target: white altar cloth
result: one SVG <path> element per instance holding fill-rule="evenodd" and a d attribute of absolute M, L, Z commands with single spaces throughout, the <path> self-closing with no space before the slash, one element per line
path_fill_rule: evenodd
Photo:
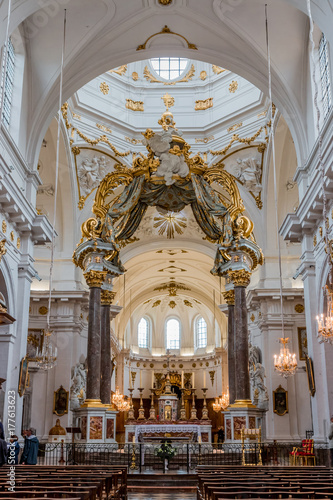
<path fill-rule="evenodd" d="M 185 425 L 177 424 L 159 424 L 153 425 L 155 424 L 143 425 L 135 425 L 135 438 L 137 443 L 139 434 L 148 433 L 152 433 L 156 432 L 160 433 L 175 432 L 181 433 L 182 432 L 193 432 L 197 433 L 198 437 L 201 436 L 202 425 L 190 424 L 183 424 Z"/>

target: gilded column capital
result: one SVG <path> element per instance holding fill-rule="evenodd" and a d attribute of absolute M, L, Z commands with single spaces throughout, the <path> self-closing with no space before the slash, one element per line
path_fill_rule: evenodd
<path fill-rule="evenodd" d="M 234 290 L 231 290 L 223 292 L 223 295 L 224 299 L 228 305 L 235 305 L 235 295 Z"/>
<path fill-rule="evenodd" d="M 238 269 L 240 270 L 228 271 L 228 275 L 233 283 L 235 287 L 247 287 L 250 283 L 251 274 L 250 272 L 243 269 Z"/>
<path fill-rule="evenodd" d="M 105 280 L 106 274 L 107 276 L 107 271 L 97 271 L 91 270 L 85 273 L 84 274 L 84 275 L 86 282 L 90 288 L 92 287 L 96 287 L 100 288 Z"/>
<path fill-rule="evenodd" d="M 113 292 L 109 290 L 106 290 L 102 289 L 101 292 L 101 304 L 104 305 L 111 305 L 116 294 L 116 292 Z"/>

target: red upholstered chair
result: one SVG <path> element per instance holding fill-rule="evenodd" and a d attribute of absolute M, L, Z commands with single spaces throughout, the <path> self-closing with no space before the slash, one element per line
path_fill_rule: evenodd
<path fill-rule="evenodd" d="M 294 465 L 300 464 L 301 465 L 306 465 L 304 466 L 310 465 L 311 460 L 314 467 L 316 465 L 316 461 L 314 451 L 314 443 L 313 439 L 304 439 L 306 440 L 302 440 L 302 448 L 294 449 L 292 453 L 294 453 Z M 295 449 L 295 454 L 294 452 Z"/>

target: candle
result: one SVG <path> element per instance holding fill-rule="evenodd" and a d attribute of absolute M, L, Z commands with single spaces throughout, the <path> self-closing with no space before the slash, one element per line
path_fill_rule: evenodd
<path fill-rule="evenodd" d="M 195 375 L 193 371 L 192 376 L 192 388 L 196 387 L 195 386 Z"/>
<path fill-rule="evenodd" d="M 142 372 L 140 368 L 140 388 L 142 388 Z"/>
<path fill-rule="evenodd" d="M 132 441 L 133 444 L 135 444 L 135 436 L 133 436 Z"/>
<path fill-rule="evenodd" d="M 206 387 L 206 371 L 204 371 L 203 378 L 203 385 L 205 389 Z"/>
<path fill-rule="evenodd" d="M 201 444 L 202 440 L 201 436 L 198 436 L 198 443 Z"/>
<path fill-rule="evenodd" d="M 183 390 L 184 386 L 184 372 L 182 369 L 181 378 L 181 387 Z"/>
<path fill-rule="evenodd" d="M 131 375 L 131 370 L 129 370 L 129 388 L 132 389 L 132 375 L 131 377 L 132 373 Z"/>
<path fill-rule="evenodd" d="M 153 389 L 154 385 L 154 370 L 152 370 L 152 379 L 151 386 Z"/>

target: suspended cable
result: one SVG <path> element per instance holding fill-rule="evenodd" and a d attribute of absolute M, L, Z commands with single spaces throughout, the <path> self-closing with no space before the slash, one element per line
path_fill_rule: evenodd
<path fill-rule="evenodd" d="M 274 200 L 275 210 L 276 232 L 278 251 L 279 283 L 280 293 L 281 324 L 282 330 L 282 338 L 280 338 L 281 347 L 279 357 L 274 356 L 274 365 L 276 370 L 282 375 L 286 377 L 295 373 L 297 367 L 296 354 L 290 354 L 287 344 L 289 340 L 285 338 L 285 333 L 283 307 L 283 293 L 282 268 L 281 247 L 279 229 L 278 207 L 277 184 L 276 161 L 275 143 L 274 120 L 276 115 L 273 111 L 272 90 L 272 84 L 271 63 L 269 39 L 267 3 L 265 6 L 265 19 L 266 41 L 266 45 L 268 69 L 268 80 L 270 109 L 270 134 L 269 139 L 271 144 L 272 152 L 273 175 L 274 187 Z"/>
<path fill-rule="evenodd" d="M 57 200 L 58 184 L 59 170 L 60 144 L 61 122 L 61 108 L 63 100 L 63 79 L 64 59 L 66 39 L 66 8 L 64 11 L 63 33 L 61 58 L 60 79 L 59 100 L 58 123 L 57 137 L 56 154 L 56 164 L 55 181 L 54 204 L 53 211 L 54 209 L 52 230 L 51 249 L 50 269 L 49 274 L 49 296 L 48 305 L 47 322 L 47 326 L 48 332 L 50 329 L 50 321 L 51 307 L 52 289 L 53 275 L 54 261 L 55 239 L 56 212 L 57 208 Z"/>

